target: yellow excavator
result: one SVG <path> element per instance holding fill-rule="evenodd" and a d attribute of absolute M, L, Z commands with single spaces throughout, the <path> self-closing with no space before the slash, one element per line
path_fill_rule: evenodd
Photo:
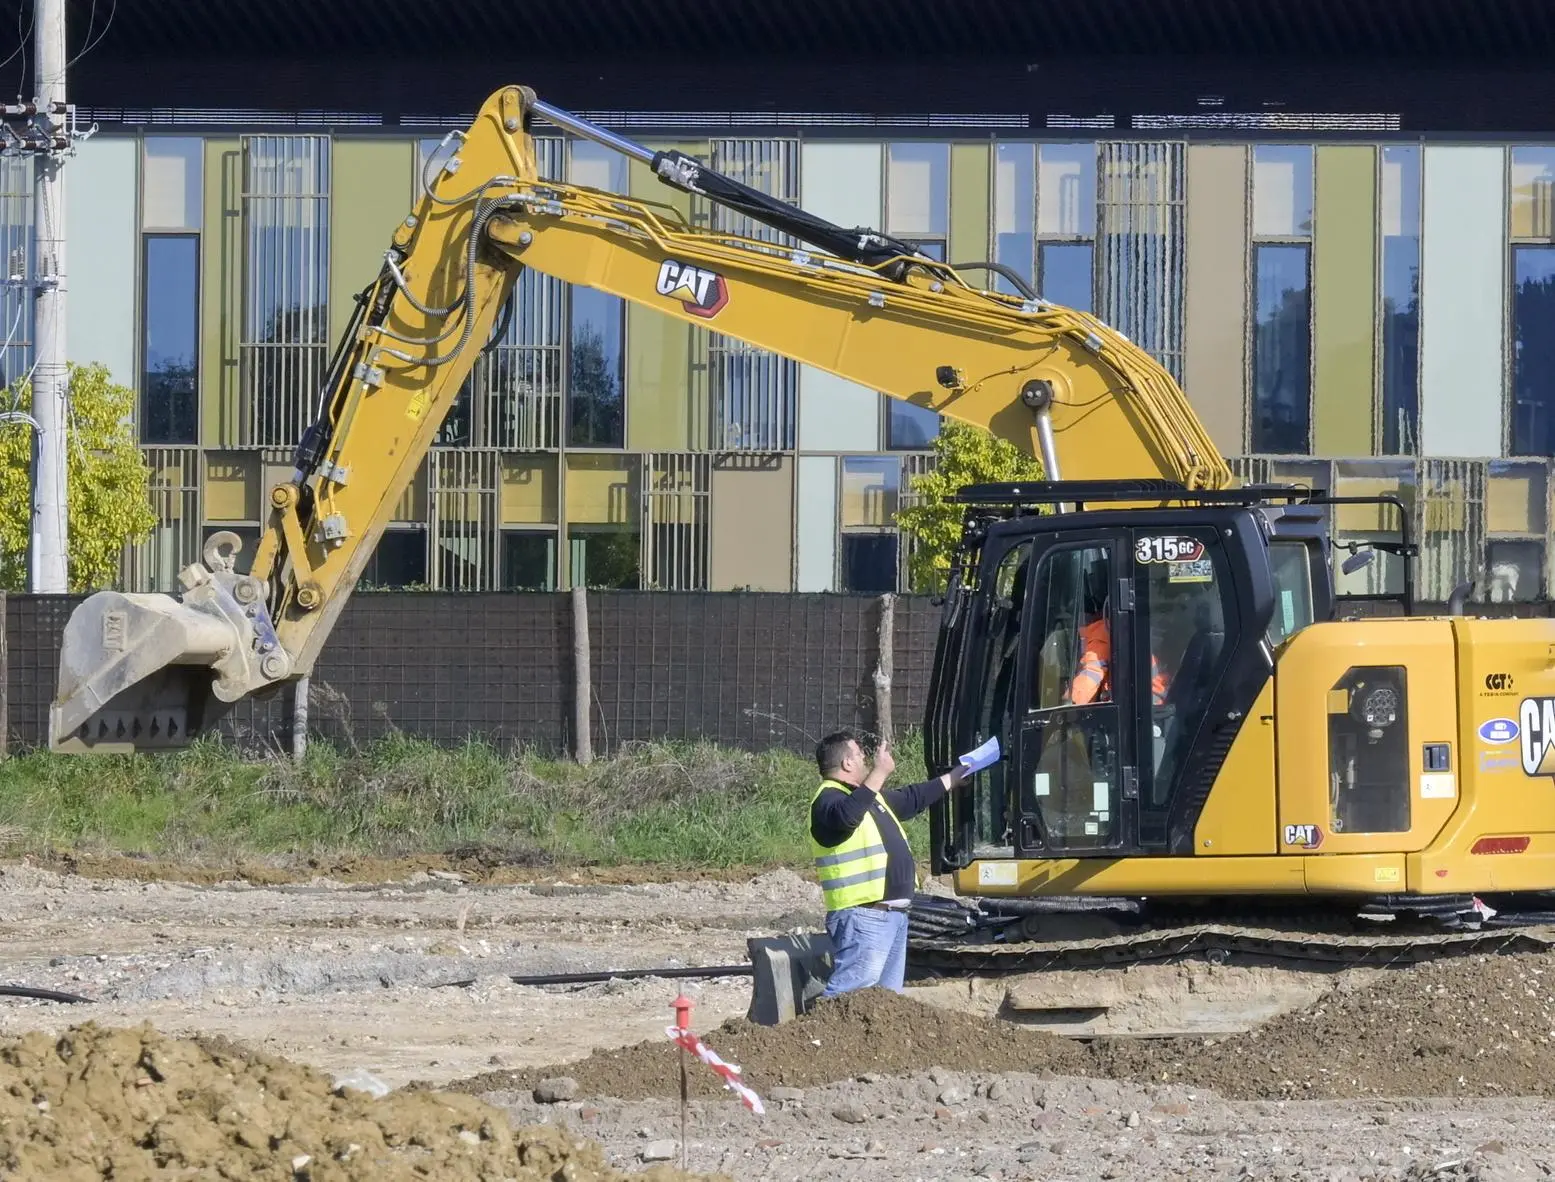
<path fill-rule="evenodd" d="M 1110 962 L 1202 949 L 1350 960 L 1543 943 L 1544 891 L 1555 887 L 1555 622 L 1469 618 L 1460 597 L 1446 617 L 1415 618 L 1406 576 L 1398 618 L 1352 618 L 1335 590 L 1327 520 L 1338 498 L 1304 487 L 1239 487 L 1172 377 L 1145 352 L 1096 318 L 1042 301 L 1021 277 L 990 263 L 948 265 L 871 228 L 841 228 L 736 181 L 677 151 L 651 151 L 510 86 L 491 96 L 468 131 L 451 134 L 427 163 L 419 203 L 398 229 L 329 367 L 316 422 L 297 445 L 292 479 L 269 490 L 269 519 L 246 573 L 238 570 L 239 538 L 219 533 L 180 575 L 180 597 L 98 592 L 76 609 L 65 631 L 49 741 L 61 753 L 180 747 L 211 727 L 230 704 L 308 674 L 524 268 L 624 298 L 985 429 L 1043 461 L 1043 482 L 965 488 L 965 530 L 946 591 L 924 734 L 931 773 L 994 737 L 1003 755 L 935 811 L 932 861 L 974 905 L 925 902 L 914 916 L 915 959 L 931 968 Z M 775 238 L 743 237 L 692 226 L 671 207 L 540 177 L 531 130 L 535 117 L 648 165 L 661 181 L 770 228 Z M 1414 554 L 1403 504 L 1365 497 L 1399 526 L 1344 559 L 1351 570 L 1389 551 L 1407 567 Z M 1097 921 L 1085 940 L 1046 941 L 1063 909 Z M 1002 272 L 1017 293 L 994 292 L 968 276 Z"/>

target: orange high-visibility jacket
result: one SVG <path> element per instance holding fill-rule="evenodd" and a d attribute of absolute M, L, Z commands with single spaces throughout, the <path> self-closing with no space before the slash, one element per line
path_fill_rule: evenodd
<path fill-rule="evenodd" d="M 1105 619 L 1097 619 L 1080 629 L 1082 654 L 1079 667 L 1072 680 L 1069 691 L 1069 700 L 1075 704 L 1110 700 L 1110 630 Z M 1167 678 L 1160 668 L 1157 658 L 1152 652 L 1152 696 L 1154 705 L 1164 705 L 1167 685 Z"/>

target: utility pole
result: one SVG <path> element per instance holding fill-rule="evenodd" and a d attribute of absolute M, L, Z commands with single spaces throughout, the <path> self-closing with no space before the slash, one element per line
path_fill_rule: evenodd
<path fill-rule="evenodd" d="M 32 592 L 60 594 L 67 592 L 67 432 L 68 428 L 65 301 L 66 250 L 63 163 L 68 140 L 65 75 L 66 57 L 65 0 L 35 0 L 34 72 L 36 83 L 34 126 L 47 145 L 34 150 L 34 322 L 33 415 L 38 425 L 39 445 L 33 492 L 34 559 L 30 581 Z"/>

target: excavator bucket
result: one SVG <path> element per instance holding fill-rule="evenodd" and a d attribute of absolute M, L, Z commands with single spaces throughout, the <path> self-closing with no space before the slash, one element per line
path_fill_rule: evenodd
<path fill-rule="evenodd" d="M 70 616 L 63 635 L 56 695 L 50 709 L 49 734 L 51 750 L 69 753 L 112 753 L 185 747 L 227 713 L 231 703 L 256 688 L 279 682 L 289 671 L 289 661 L 278 644 L 263 602 L 263 583 L 232 571 L 231 560 L 207 544 L 206 557 L 215 570 L 194 562 L 179 575 L 185 589 L 182 597 L 102 591 L 87 598 Z"/>

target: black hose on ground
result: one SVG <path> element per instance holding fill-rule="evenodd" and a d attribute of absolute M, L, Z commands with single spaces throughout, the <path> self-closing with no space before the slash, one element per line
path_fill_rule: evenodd
<path fill-rule="evenodd" d="M 65 1003 L 78 1003 L 91 1004 L 91 999 L 77 995 L 58 991 L 17 985 L 0 985 L 0 996 L 8 996 Z"/>
<path fill-rule="evenodd" d="M 527 976 L 517 975 L 508 977 L 512 983 L 529 986 L 605 983 L 614 980 L 627 980 L 654 977 L 669 979 L 705 979 L 753 975 L 753 967 L 749 964 L 737 965 L 686 967 L 671 967 L 597 972 L 544 974 Z M 475 984 L 474 979 L 440 983 L 437 987 L 469 987 Z"/>

